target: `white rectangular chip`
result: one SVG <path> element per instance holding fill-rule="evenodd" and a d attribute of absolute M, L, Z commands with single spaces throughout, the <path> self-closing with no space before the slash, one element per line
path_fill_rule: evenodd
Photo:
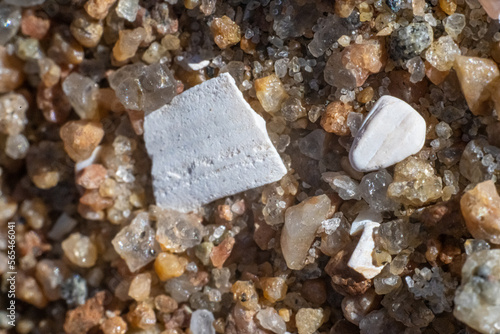
<path fill-rule="evenodd" d="M 144 126 L 144 137 L 147 150 L 152 160 L 152 170 L 154 194 L 158 205 L 183 212 L 188 212 L 214 200 L 279 180 L 287 173 L 286 168 L 268 136 L 264 119 L 253 110 L 245 100 L 230 74 L 224 73 L 217 77 L 196 86 L 175 97 L 170 103 L 146 116 Z"/>

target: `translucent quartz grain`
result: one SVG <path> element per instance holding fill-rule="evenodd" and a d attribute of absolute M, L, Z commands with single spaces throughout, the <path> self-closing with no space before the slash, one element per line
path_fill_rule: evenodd
<path fill-rule="evenodd" d="M 371 40 L 366 40 L 361 44 L 352 44 L 345 48 L 342 54 L 342 62 L 347 70 L 350 70 L 354 77 L 356 82 L 356 87 L 361 87 L 367 79 L 370 74 L 377 73 L 383 69 L 387 61 L 387 54 L 384 42 L 378 39 L 369 39 Z"/>
<path fill-rule="evenodd" d="M 494 0 L 479 0 L 479 1 L 488 15 L 493 19 L 495 20 L 499 20 L 500 18 L 500 4 L 498 1 Z"/>
<path fill-rule="evenodd" d="M 442 36 L 436 41 L 434 41 L 425 53 L 425 59 L 435 68 L 440 71 L 448 71 L 453 67 L 453 63 L 456 57 L 461 54 L 460 48 L 458 46 L 453 40 L 451 36 Z"/>
<path fill-rule="evenodd" d="M 6 143 L 5 152 L 7 156 L 13 159 L 21 159 L 27 156 L 29 147 L 29 143 L 26 137 L 21 134 L 16 134 L 18 135 L 8 136 Z"/>
<path fill-rule="evenodd" d="M 285 222 L 281 236 L 281 248 L 288 267 L 294 270 L 301 270 L 305 265 L 305 260 L 308 254 L 308 251 L 315 237 L 317 229 L 321 226 L 322 221 L 326 219 L 330 209 L 331 203 L 330 199 L 325 194 L 320 196 L 312 197 L 295 206 L 288 208 L 285 214 Z"/>
<path fill-rule="evenodd" d="M 82 235 L 79 233 L 73 233 L 66 239 L 61 243 L 62 248 L 66 257 L 74 264 L 80 267 L 84 268 L 88 268 L 93 267 L 97 260 L 97 249 L 93 242 L 91 241 L 89 237 Z"/>
<path fill-rule="evenodd" d="M 93 119 L 96 117 L 98 105 L 97 104 L 98 85 L 90 78 L 81 75 L 77 73 L 73 72 L 64 80 L 62 87 L 71 104 L 75 111 L 81 119 Z"/>
<path fill-rule="evenodd" d="M 139 46 L 146 36 L 146 32 L 143 27 L 139 27 L 133 30 L 119 30 L 119 37 L 113 48 L 113 55 L 116 60 L 120 62 L 125 61 L 135 55 Z"/>
<path fill-rule="evenodd" d="M 107 15 L 111 6 L 117 1 L 115 0 L 89 0 L 85 2 L 84 7 L 87 13 L 92 17 L 99 20 L 104 19 Z"/>
<path fill-rule="evenodd" d="M 146 65 L 140 62 L 134 64 L 121 67 L 115 72 L 111 74 L 108 78 L 111 88 L 115 91 L 116 95 L 125 108 L 133 110 L 142 110 L 148 113 L 157 109 L 170 102 L 176 94 L 177 83 L 167 64 L 159 62 L 150 65 Z"/>
<path fill-rule="evenodd" d="M 127 324 L 123 318 L 119 316 L 115 316 L 104 320 L 104 321 L 100 326 L 100 327 L 104 334 L 125 334 L 127 330 Z"/>
<path fill-rule="evenodd" d="M 161 281 L 164 281 L 181 276 L 184 272 L 186 268 L 188 262 L 186 258 L 165 252 L 161 252 L 156 258 L 155 261 L 154 266 L 156 273 Z"/>
<path fill-rule="evenodd" d="M 474 238 L 479 239 L 483 239 L 494 244 L 500 244 L 500 197 L 496 189 L 495 183 L 491 180 L 487 180 L 478 184 L 472 189 L 466 192 L 462 197 L 460 203 L 461 211 L 466 223 L 467 228 Z"/>
<path fill-rule="evenodd" d="M 454 316 L 458 319 L 474 329 L 482 333 L 496 333 L 500 327 L 500 249 L 493 249 L 479 251 L 470 255 L 462 268 L 462 282 L 456 293 L 454 301 L 455 303 Z"/>
<path fill-rule="evenodd" d="M 96 46 L 99 42 L 103 33 L 103 26 L 102 22 L 94 19 L 88 15 L 84 12 L 78 12 L 75 16 L 70 26 L 70 30 L 74 38 L 83 46 L 88 48 L 92 48 Z"/>
<path fill-rule="evenodd" d="M 207 232 L 205 228 L 202 224 L 202 218 L 192 213 L 185 214 L 172 210 L 161 209 L 157 207 L 154 212 L 157 220 L 157 224 L 156 239 L 161 246 L 163 250 L 167 250 L 176 253 L 180 253 L 199 244 L 200 244 Z"/>
<path fill-rule="evenodd" d="M 320 308 L 316 309 L 310 308 L 300 308 L 297 313 L 295 320 L 298 332 L 298 334 L 311 334 L 315 333 L 318 328 L 322 325 L 323 321 L 324 311 Z"/>
<path fill-rule="evenodd" d="M 189 328 L 193 334 L 215 334 L 215 330 L 213 326 L 213 323 L 215 319 L 213 313 L 207 310 L 201 309 L 194 311 L 191 315 L 190 324 Z"/>
<path fill-rule="evenodd" d="M 352 104 L 346 104 L 340 101 L 335 101 L 327 105 L 326 109 L 321 118 L 321 125 L 325 131 L 341 136 L 345 136 L 350 134 L 350 130 L 347 123 L 348 116 L 353 110 Z"/>
<path fill-rule="evenodd" d="M 150 273 L 141 273 L 134 277 L 130 285 L 128 295 L 137 301 L 142 301 L 146 300 L 149 296 L 151 288 L 151 283 L 152 279 Z"/>
<path fill-rule="evenodd" d="M 126 20 L 131 22 L 135 21 L 139 8 L 139 0 L 119 0 L 116 8 L 116 12 L 119 17 L 126 19 Z"/>
<path fill-rule="evenodd" d="M 395 201 L 408 205 L 419 206 L 435 201 L 442 196 L 442 178 L 437 175 L 433 167 L 426 161 L 414 157 L 410 157 L 396 165 L 394 173 L 394 180 L 389 186 L 387 193 L 389 197 Z"/>
<path fill-rule="evenodd" d="M 342 310 L 344 317 L 352 323 L 359 325 L 359 322 L 370 312 L 377 306 L 379 299 L 378 295 L 375 293 L 374 289 L 369 289 L 363 294 L 356 296 L 346 296 L 342 301 Z"/>
<path fill-rule="evenodd" d="M 261 287 L 263 291 L 264 298 L 265 298 L 272 303 L 283 300 L 286 295 L 288 287 L 284 278 L 278 277 L 262 277 L 260 280 Z"/>
<path fill-rule="evenodd" d="M 147 213 L 139 213 L 129 225 L 124 227 L 117 234 L 112 241 L 113 246 L 115 250 L 125 261 L 130 271 L 134 272 L 151 262 L 156 258 L 158 250 L 155 240 L 155 233 L 154 229 L 150 227 L 148 215 Z"/>
<path fill-rule="evenodd" d="M 368 203 L 370 207 L 377 211 L 385 211 L 394 210 L 396 207 L 396 203 L 387 196 L 387 190 L 393 179 L 391 175 L 385 169 L 381 169 L 381 170 L 364 175 L 360 183 L 360 190 L 362 198 Z"/>
<path fill-rule="evenodd" d="M 222 50 L 230 46 L 237 44 L 241 38 L 241 34 L 240 27 L 233 21 L 227 16 L 223 16 L 220 18 L 215 18 L 212 22 L 210 28 L 214 37 L 214 41 Z"/>
<path fill-rule="evenodd" d="M 262 327 L 271 331 L 277 334 L 285 334 L 286 330 L 286 325 L 284 320 L 280 317 L 278 313 L 274 308 L 268 307 L 269 308 L 262 309 L 257 313 L 256 317 L 259 321 Z"/>
<path fill-rule="evenodd" d="M 27 122 L 26 116 L 26 112 L 28 109 L 28 102 L 24 96 L 20 94 L 14 93 L 9 93 L 4 95 L 0 96 L 0 132 L 4 134 L 13 135 L 17 135 L 23 131 Z"/>
<path fill-rule="evenodd" d="M 9 5 L 6 3 L 0 3 L 0 45 L 5 45 L 17 32 L 21 23 L 21 11 L 19 7 L 13 5 L 17 4 Z"/>
<path fill-rule="evenodd" d="M 288 96 L 286 92 L 280 79 L 274 74 L 272 75 L 257 79 L 254 82 L 256 93 L 258 99 L 265 111 L 273 113 L 280 110 L 282 104 Z"/>

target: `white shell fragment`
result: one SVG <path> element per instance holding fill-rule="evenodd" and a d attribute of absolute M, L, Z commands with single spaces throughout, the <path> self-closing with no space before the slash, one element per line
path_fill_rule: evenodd
<path fill-rule="evenodd" d="M 348 263 L 348 266 L 363 275 L 366 279 L 370 279 L 374 277 L 379 274 L 382 270 L 384 266 L 377 266 L 373 265 L 373 261 L 372 254 L 375 248 L 375 244 L 373 236 L 373 230 L 381 225 L 375 222 L 367 222 L 364 227 L 364 229 L 359 241 Z"/>
<path fill-rule="evenodd" d="M 357 133 L 351 148 L 349 156 L 350 162 L 353 168 L 359 171 L 364 172 L 372 171 L 391 166 L 420 151 L 425 141 L 426 129 L 426 124 L 424 119 L 418 112 L 405 102 L 397 98 L 390 96 L 382 96 L 373 107 L 367 116 Z"/>
<path fill-rule="evenodd" d="M 214 200 L 279 180 L 286 174 L 287 170 L 268 136 L 264 119 L 252 110 L 237 87 L 230 74 L 226 73 L 190 89 L 175 97 L 170 103 L 146 116 L 144 126 L 144 137 L 147 150 L 152 160 L 153 189 L 157 204 L 163 207 L 183 212 L 188 212 Z"/>

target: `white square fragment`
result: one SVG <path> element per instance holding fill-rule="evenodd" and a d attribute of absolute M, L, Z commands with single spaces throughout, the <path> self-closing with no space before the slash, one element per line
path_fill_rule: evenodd
<path fill-rule="evenodd" d="M 253 110 L 245 100 L 230 74 L 224 73 L 215 78 L 198 85 L 177 96 L 168 104 L 146 116 L 144 124 L 144 138 L 147 150 L 152 160 L 153 189 L 157 204 L 163 207 L 183 212 L 188 212 L 214 200 L 279 180 L 287 173 L 286 168 L 268 136 L 264 119 Z"/>

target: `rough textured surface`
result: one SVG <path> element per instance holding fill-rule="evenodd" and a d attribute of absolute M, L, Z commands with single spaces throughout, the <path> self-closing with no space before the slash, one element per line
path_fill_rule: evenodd
<path fill-rule="evenodd" d="M 479 183 L 472 189 L 466 192 L 462 197 L 460 204 L 461 210 L 465 220 L 467 228 L 474 238 L 479 239 L 483 239 L 495 244 L 500 244 L 500 197 L 493 181 L 490 180 Z"/>
<path fill-rule="evenodd" d="M 126 226 L 118 233 L 112 241 L 112 243 L 116 251 L 125 261 L 131 272 L 133 272 L 144 266 L 155 259 L 157 255 L 158 249 L 154 239 L 154 230 L 149 225 L 149 221 L 147 213 L 141 213 L 135 217 L 131 224 Z"/>
<path fill-rule="evenodd" d="M 500 327 L 500 249 L 484 250 L 474 253 L 468 257 L 462 269 L 462 282 L 456 294 L 454 314 L 459 320 L 464 322 L 469 326 L 482 333 L 496 333 Z"/>
<path fill-rule="evenodd" d="M 397 164 L 394 170 L 394 180 L 389 186 L 387 190 L 388 196 L 394 200 L 408 205 L 419 206 L 439 199 L 442 195 L 442 178 L 435 174 L 435 170 L 430 164 L 423 160 L 414 157 L 410 157 Z"/>
<path fill-rule="evenodd" d="M 94 297 L 87 300 L 84 305 L 72 310 L 67 313 L 64 327 L 65 333 L 84 334 L 99 324 L 104 312 L 103 304 L 106 294 L 103 290 L 94 296 Z"/>
<path fill-rule="evenodd" d="M 375 249 L 375 244 L 373 236 L 374 230 L 380 226 L 380 224 L 375 222 L 370 221 L 365 224 L 361 237 L 347 265 L 352 268 L 364 276 L 365 278 L 370 279 L 374 277 L 379 274 L 382 270 L 384 266 L 377 266 L 373 265 L 373 259 L 372 254 Z"/>
<path fill-rule="evenodd" d="M 409 105 L 403 101 L 390 96 L 382 96 L 373 107 L 356 135 L 350 151 L 349 157 L 352 167 L 360 171 L 370 171 L 388 167 L 418 152 L 422 147 L 425 140 L 426 124 L 424 119 Z"/>
<path fill-rule="evenodd" d="M 172 103 L 148 115 L 145 119 L 145 140 L 147 149 L 153 161 L 152 173 L 155 196 L 158 205 L 184 212 L 192 210 L 215 199 L 233 194 L 278 180 L 287 172 L 279 156 L 268 138 L 264 120 L 254 112 L 244 100 L 233 79 L 229 74 L 223 74 L 217 78 L 200 85 L 175 98 Z M 198 124 L 205 124 L 201 129 Z"/>

